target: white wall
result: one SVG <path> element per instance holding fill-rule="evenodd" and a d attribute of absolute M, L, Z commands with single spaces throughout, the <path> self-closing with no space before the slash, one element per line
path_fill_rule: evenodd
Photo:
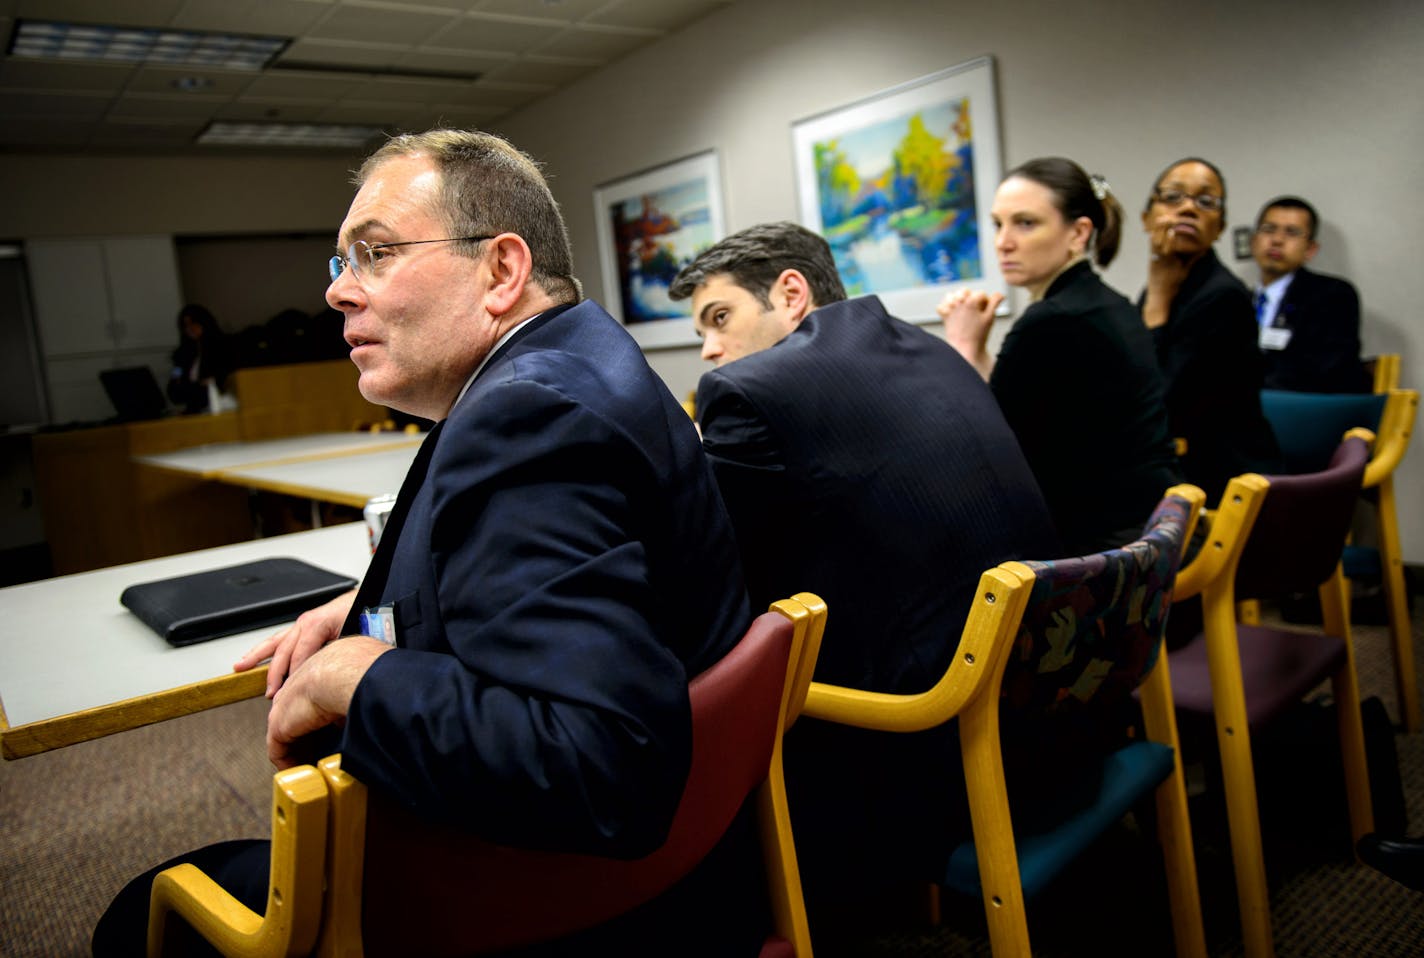
<path fill-rule="evenodd" d="M 1355 3 L 1202 0 L 1192 5 L 1083 0 L 1072 4 L 1010 0 L 975 4 L 918 0 L 744 0 L 520 113 L 501 128 L 513 141 L 545 162 L 573 233 L 577 271 L 591 296 L 602 297 L 591 197 L 597 184 L 714 146 L 721 152 L 728 229 L 797 216 L 790 123 L 965 60 L 990 53 L 996 58 L 1004 160 L 1009 166 L 1037 155 L 1062 154 L 1107 177 L 1134 217 L 1159 169 L 1180 156 L 1199 153 L 1219 164 L 1228 179 L 1230 224 L 1250 225 L 1260 204 L 1277 193 L 1300 193 L 1318 205 L 1324 219 L 1319 269 L 1349 276 L 1362 291 L 1364 352 L 1401 352 L 1404 386 L 1424 386 L 1424 329 L 1412 314 L 1421 295 L 1414 229 L 1423 223 L 1424 77 L 1416 64 L 1424 43 L 1424 5 L 1408 0 L 1365 0 Z M 1414 450 L 1397 477 L 1405 558 L 1424 563 L 1424 451 Z M 679 397 L 692 388 L 704 367 L 693 348 L 650 353 L 654 365 Z M 1134 297 L 1146 272 L 1145 244 L 1133 229 L 1106 279 Z M 1234 265 L 1227 238 L 1218 253 Z"/>

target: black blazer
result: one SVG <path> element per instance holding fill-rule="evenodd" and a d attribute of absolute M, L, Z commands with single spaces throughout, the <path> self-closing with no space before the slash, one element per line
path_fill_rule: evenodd
<path fill-rule="evenodd" d="M 1360 362 L 1360 307 L 1358 294 L 1352 284 L 1342 279 L 1313 272 L 1301 266 L 1288 284 L 1271 326 L 1290 330 L 1290 339 L 1284 350 L 1263 349 L 1266 388 L 1319 393 L 1348 393 L 1369 392 L 1373 385 Z"/>
<path fill-rule="evenodd" d="M 957 644 L 979 574 L 1002 560 L 1057 555 L 1059 548 L 1042 496 L 1012 432 L 982 378 L 945 341 L 887 314 L 877 297 L 866 297 L 820 307 L 781 343 L 703 374 L 697 397 L 705 446 L 734 522 L 754 607 L 801 590 L 812 590 L 828 602 L 827 629 L 815 673 L 820 681 L 888 692 L 922 692 L 942 675 Z M 891 735 L 802 720 L 786 738 L 787 777 L 803 880 L 812 903 L 894 873 L 891 862 L 924 860 L 932 870 L 952 830 L 968 821 L 952 812 L 963 796 L 954 726 L 913 735 Z"/>
<path fill-rule="evenodd" d="M 1104 284 L 1087 262 L 1079 262 L 1056 278 L 1041 301 L 1031 305 L 1010 329 L 998 355 L 989 383 L 1039 482 L 1068 554 L 1085 554 L 1121 545 L 1137 536 L 1169 486 L 1181 481 L 1168 425 L 1164 385 L 1149 334 L 1133 304 Z"/>
<path fill-rule="evenodd" d="M 1259 393 L 1264 381 L 1264 362 L 1258 347 L 1259 330 L 1249 291 L 1209 249 L 1192 267 L 1170 306 L 1168 322 L 1152 331 L 1158 360 L 1167 384 L 1167 405 L 1172 435 L 1186 439 L 1188 447 L 1181 464 L 1186 480 L 1203 488 L 1212 503 L 1220 497 L 1229 478 L 1247 472 L 1273 473 L 1280 470 L 1280 454 L 1273 432 L 1261 409 Z"/>

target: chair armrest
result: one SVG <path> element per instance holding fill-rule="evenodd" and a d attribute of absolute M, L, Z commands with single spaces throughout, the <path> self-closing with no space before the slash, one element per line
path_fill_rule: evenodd
<path fill-rule="evenodd" d="M 1002 677 L 1003 666 L 1032 587 L 1033 573 L 1019 563 L 1006 563 L 983 573 L 960 643 L 944 676 L 928 691 L 907 695 L 866 691 L 812 681 L 803 712 L 807 716 L 864 728 L 906 733 L 941 726 Z"/>
<path fill-rule="evenodd" d="M 1173 588 L 1173 602 L 1201 594 L 1230 565 L 1234 573 L 1234 564 L 1244 546 L 1247 531 L 1258 513 L 1269 485 L 1268 480 L 1259 475 L 1251 473 L 1233 478 L 1228 484 L 1218 508 L 1210 513 L 1210 526 L 1204 543 L 1195 557 L 1179 570 Z"/>
<path fill-rule="evenodd" d="M 1391 390 L 1379 423 L 1378 436 L 1372 451 L 1372 456 L 1366 468 L 1362 486 L 1367 489 L 1376 486 L 1386 478 L 1392 475 L 1407 451 L 1412 430 L 1417 414 L 1419 394 L 1416 390 Z"/>
<path fill-rule="evenodd" d="M 262 958 L 308 954 L 315 945 L 321 919 L 328 802 L 327 784 L 316 768 L 308 765 L 285 770 L 274 777 L 273 790 L 271 875 L 265 915 L 260 916 L 250 910 L 194 865 L 182 864 L 158 873 L 151 890 L 148 935 L 148 958 L 158 958 L 163 953 L 169 913 L 176 913 L 224 955 L 234 958 Z"/>

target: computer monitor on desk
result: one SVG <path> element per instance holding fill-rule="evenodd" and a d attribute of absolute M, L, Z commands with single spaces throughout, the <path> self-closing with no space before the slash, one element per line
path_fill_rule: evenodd
<path fill-rule="evenodd" d="M 99 375 L 104 390 L 115 407 L 119 421 L 140 421 L 160 418 L 168 412 L 168 404 L 150 367 L 136 366 L 101 371 Z"/>

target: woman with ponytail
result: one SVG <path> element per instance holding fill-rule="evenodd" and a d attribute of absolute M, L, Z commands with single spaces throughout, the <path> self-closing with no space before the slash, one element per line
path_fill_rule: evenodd
<path fill-rule="evenodd" d="M 986 349 L 989 330 L 1003 295 L 961 290 L 947 295 L 938 308 L 948 341 L 989 383 L 1036 476 L 1069 554 L 1084 554 L 1119 546 L 1136 538 L 1167 487 L 1180 481 L 1152 339 L 1136 307 L 1101 281 L 1091 264 L 1106 267 L 1117 251 L 1124 211 L 1103 179 L 1089 176 L 1075 163 L 1062 157 L 1031 160 L 1010 172 L 997 189 L 992 209 L 999 269 L 1009 284 L 1026 289 L 1032 302 L 1007 335 L 996 360 Z"/>

